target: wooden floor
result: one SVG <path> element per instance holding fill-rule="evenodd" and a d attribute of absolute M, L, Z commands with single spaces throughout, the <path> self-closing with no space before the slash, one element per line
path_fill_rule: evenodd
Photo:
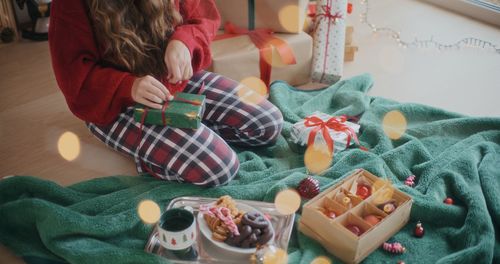
<path fill-rule="evenodd" d="M 66 185 L 92 178 L 118 174 L 137 175 L 133 160 L 107 148 L 104 144 L 93 137 L 87 129 L 84 122 L 74 117 L 69 111 L 63 97 L 56 84 L 51 67 L 47 42 L 35 42 L 21 41 L 16 44 L 0 45 L 0 178 L 9 175 L 29 175 L 51 180 L 61 184 Z M 79 156 L 73 161 L 67 161 L 59 154 L 57 145 L 60 136 L 68 131 L 78 135 L 81 150 Z M 12 255 L 4 248 L 0 246 L 0 263 L 24 263 Z"/>

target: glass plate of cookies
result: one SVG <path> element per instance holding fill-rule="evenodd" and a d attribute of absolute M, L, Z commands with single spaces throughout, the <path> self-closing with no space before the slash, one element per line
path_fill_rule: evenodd
<path fill-rule="evenodd" d="M 228 195 L 218 198 L 192 197 L 180 197 L 171 201 L 166 210 L 174 208 L 192 208 L 197 220 L 197 232 L 196 241 L 193 246 L 196 251 L 197 256 L 195 260 L 185 260 L 170 252 L 161 246 L 158 237 L 158 227 L 154 228 L 145 246 L 145 251 L 165 257 L 174 263 L 250 263 L 250 257 L 256 250 L 256 246 L 263 243 L 271 244 L 286 251 L 294 222 L 294 214 L 288 215 L 282 215 L 276 209 L 273 203 L 255 201 L 228 199 Z M 220 213 L 233 221 L 236 226 L 228 227 L 230 221 L 224 218 Z M 216 210 L 218 206 L 229 209 Z M 237 227 L 239 236 L 233 234 Z M 226 221 L 226 225 L 219 223 Z"/>

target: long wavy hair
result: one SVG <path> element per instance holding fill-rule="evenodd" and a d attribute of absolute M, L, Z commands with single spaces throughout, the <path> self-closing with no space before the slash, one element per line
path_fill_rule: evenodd
<path fill-rule="evenodd" d="M 173 0 L 87 0 L 91 19 L 98 44 L 104 51 L 104 61 L 120 69 L 125 70 L 139 76 L 152 75 L 156 77 L 162 77 L 167 71 L 164 61 L 164 53 L 168 39 L 174 30 L 175 26 L 181 23 L 182 19 L 180 15 L 175 8 Z"/>

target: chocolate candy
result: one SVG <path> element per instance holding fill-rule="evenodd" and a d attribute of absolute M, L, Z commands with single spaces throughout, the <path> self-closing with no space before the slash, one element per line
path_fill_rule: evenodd
<path fill-rule="evenodd" d="M 270 224 L 269 223 L 266 218 L 259 213 L 257 212 L 250 212 L 252 213 L 247 213 L 243 215 L 242 222 L 244 224 L 252 226 L 254 228 L 264 228 L 268 226 Z"/>
<path fill-rule="evenodd" d="M 237 246 L 241 244 L 243 240 L 247 239 L 252 233 L 252 227 L 251 227 L 247 225 L 239 225 L 238 228 L 240 234 L 239 236 L 235 236 L 231 234 L 229 236 L 225 241 L 227 244 L 234 246 Z"/>
<path fill-rule="evenodd" d="M 263 245 L 269 241 L 272 238 L 273 232 L 269 227 L 264 229 L 263 228 L 262 234 L 259 239 L 258 242 L 258 244 Z"/>
<path fill-rule="evenodd" d="M 255 246 L 257 242 L 257 237 L 256 235 L 252 233 L 249 237 L 241 242 L 241 246 L 242 248 L 246 248 L 255 247 Z"/>
<path fill-rule="evenodd" d="M 251 212 L 243 215 L 241 222 L 238 227 L 240 234 L 239 236 L 230 235 L 225 242 L 232 246 L 244 248 L 252 248 L 258 245 L 263 245 L 269 241 L 272 238 L 273 234 L 272 228 L 270 227 L 270 223 L 264 216 L 257 212 Z"/>

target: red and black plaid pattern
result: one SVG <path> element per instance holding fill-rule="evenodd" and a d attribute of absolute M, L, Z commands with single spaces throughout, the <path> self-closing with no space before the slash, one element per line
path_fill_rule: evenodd
<path fill-rule="evenodd" d="M 206 107 L 201 127 L 197 130 L 173 128 L 166 126 L 144 125 L 141 132 L 139 123 L 134 120 L 132 107 L 128 108 L 113 124 L 106 126 L 101 126 L 91 123 L 87 124 L 91 132 L 108 146 L 118 151 L 134 157 L 139 173 L 149 173 L 166 180 L 173 180 L 207 186 L 215 186 L 227 183 L 237 174 L 239 163 L 236 153 L 230 148 L 226 142 L 243 146 L 259 146 L 274 143 L 281 131 L 283 120 L 281 113 L 275 106 L 265 99 L 257 104 L 247 104 L 239 98 L 238 91 L 241 87 L 237 82 L 210 72 L 201 72 L 194 75 L 184 92 L 193 93 L 200 93 L 206 95 Z M 204 82 L 204 89 L 200 90 Z"/>

